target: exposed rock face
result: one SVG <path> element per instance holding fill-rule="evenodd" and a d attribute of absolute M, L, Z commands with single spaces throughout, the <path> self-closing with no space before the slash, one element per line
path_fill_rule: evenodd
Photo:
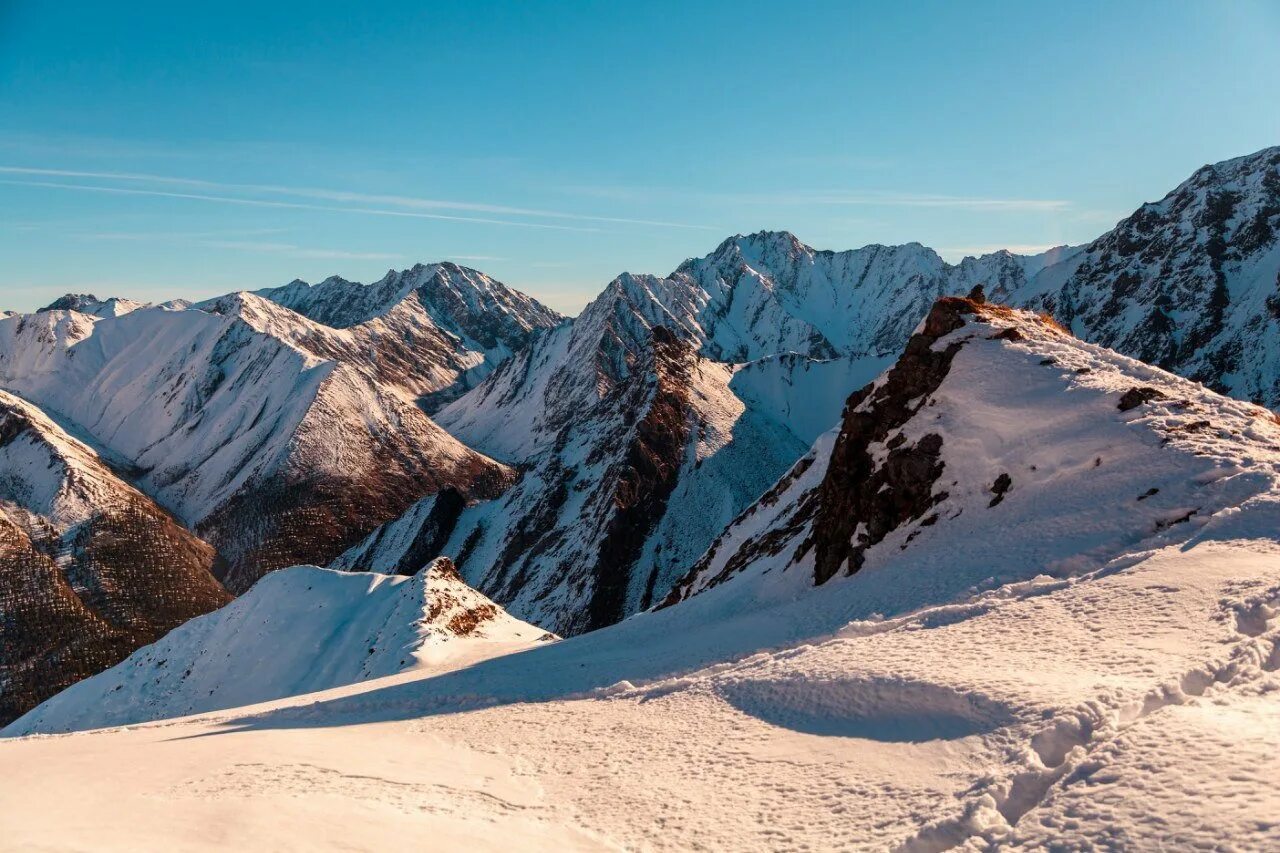
<path fill-rule="evenodd" d="M 625 616 L 632 569 L 639 560 L 645 543 L 664 513 L 677 481 L 693 419 L 689 399 L 694 358 L 688 347 L 663 326 L 653 328 L 654 392 L 622 459 L 612 476 L 616 477 L 613 501 L 615 509 L 605 528 L 594 571 L 595 583 L 588 607 L 586 631 L 612 624 Z"/>
<path fill-rule="evenodd" d="M 1202 168 L 1159 202 L 1147 204 L 1084 249 L 1072 275 L 1059 286 L 1032 293 L 1013 293 L 1014 302 L 1048 309 L 1080 336 L 1209 385 L 1219 391 L 1274 407 L 1280 405 L 1280 288 L 1280 256 L 1276 251 L 1280 229 L 1280 147 Z"/>
<path fill-rule="evenodd" d="M 31 404 L 0 391 L 0 722 L 7 722 L 69 685 L 116 663 L 138 647 L 154 641 L 184 621 L 225 604 L 231 598 L 210 574 L 214 549 L 187 532 L 156 505 L 109 470 L 91 449 L 69 436 Z"/>
<path fill-rule="evenodd" d="M 911 337 L 901 358 L 880 382 L 852 394 L 831 456 L 827 477 L 819 491 L 813 533 L 815 551 L 815 583 L 823 584 L 845 566 L 850 573 L 861 568 L 866 550 L 907 520 L 918 518 L 947 495 L 933 492 L 944 466 L 939 460 L 943 441 L 937 433 L 928 433 L 912 444 L 900 433 L 890 440 L 890 433 L 904 425 L 940 386 L 960 345 L 956 342 L 937 352 L 933 347 L 939 339 L 964 325 L 963 315 L 977 313 L 982 303 L 971 299 L 943 298 L 934 305 L 918 333 Z M 883 442 L 889 454 L 879 464 L 873 456 L 873 446 Z"/>
<path fill-rule="evenodd" d="M 420 501 L 400 517 L 379 527 L 356 546 L 346 551 L 329 564 L 330 569 L 412 575 L 442 553 L 467 504 L 466 498 L 454 488 L 446 488 Z"/>

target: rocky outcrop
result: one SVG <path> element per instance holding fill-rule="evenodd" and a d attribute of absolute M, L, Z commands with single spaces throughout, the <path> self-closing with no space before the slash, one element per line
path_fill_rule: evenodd
<path fill-rule="evenodd" d="M 866 549 L 880 542 L 886 534 L 910 519 L 919 518 L 947 495 L 934 489 L 945 467 L 940 460 L 942 437 L 930 432 L 911 443 L 902 432 L 890 436 L 916 414 L 946 377 L 950 364 L 961 345 L 958 341 L 939 351 L 933 347 L 941 338 L 964 325 L 965 317 L 985 310 L 981 301 L 971 298 L 945 298 L 937 301 L 897 362 L 881 380 L 854 393 L 849 400 L 837 440 L 831 454 L 827 475 L 819 490 L 811 540 L 815 552 L 814 579 L 821 585 L 843 568 L 851 574 L 862 566 Z M 873 455 L 873 448 L 881 443 L 889 453 L 878 461 Z"/>

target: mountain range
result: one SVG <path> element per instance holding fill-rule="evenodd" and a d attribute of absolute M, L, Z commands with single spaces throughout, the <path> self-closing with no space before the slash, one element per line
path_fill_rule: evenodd
<path fill-rule="evenodd" d="M 1116 464 L 1151 469 L 1148 497 L 1112 495 L 1127 525 L 1081 538 L 1019 518 L 1027 536 L 1055 542 L 1053 554 L 1017 544 L 1017 565 L 1102 565 L 1160 526 L 1211 512 L 1172 486 L 1188 469 L 1159 473 L 1185 436 L 1223 429 L 1251 444 L 1231 458 L 1270 451 L 1265 407 L 1280 403 L 1280 148 L 1202 168 L 1158 202 L 1144 205 L 1091 244 L 1028 255 L 998 252 L 950 264 L 920 243 L 822 252 L 781 231 L 734 236 L 666 276 L 621 274 L 576 318 L 568 319 L 478 271 L 447 263 L 417 266 L 366 285 L 338 278 L 155 306 L 70 294 L 37 313 L 0 318 L 0 382 L 7 419 L 24 438 L 0 443 L 0 507 L 14 565 L 31 566 L 5 579 L 0 720 L 12 719 L 68 684 L 106 668 L 179 624 L 249 591 L 269 572 L 297 565 L 417 577 L 437 557 L 450 557 L 464 581 L 524 622 L 567 636 L 598 630 L 656 606 L 686 602 L 741 575 L 805 576 L 815 585 L 877 568 L 877 554 L 944 554 L 975 537 L 974 517 L 1007 514 L 1022 495 Z M 1002 455 L 975 438 L 1037 410 L 1034 398 L 972 402 L 974 412 L 953 412 L 944 402 L 971 353 L 997 347 L 1051 362 L 1004 379 L 1075 397 L 1133 391 L 1144 406 L 1188 404 L 1165 415 L 1168 454 L 1107 462 L 1117 426 L 1062 420 L 1064 434 L 1091 436 L 1055 463 Z M 115 547 L 116 564 L 76 556 L 101 550 L 91 531 L 122 525 L 93 515 L 128 505 L 127 539 L 151 537 L 163 551 Z M 957 595 L 979 580 L 960 574 L 927 588 Z M 1003 343 L 960 342 L 953 333 L 976 324 Z M 922 398 L 933 400 L 937 431 L 917 429 Z M 954 455 L 945 422 L 971 417 Z M 966 367 L 965 389 L 996 381 Z M 65 473 L 33 479 L 35 446 L 48 471 Z M 947 301 L 982 286 L 985 301 Z M 1133 387 L 1097 384 L 1110 370 Z M 1155 367 L 1204 386 L 1179 385 Z"/>
<path fill-rule="evenodd" d="M 407 576 L 298 567 L 271 573 L 230 606 L 193 620 L 113 668 L 67 689 L 6 728 L 0 751 L 12 775 L 0 784 L 16 844 L 54 838 L 86 844 L 94 829 L 123 819 L 143 845 L 261 842 L 362 846 L 394 836 L 500 847 L 513 837 L 532 849 L 728 848 L 1055 849 L 1210 847 L 1226 836 L 1242 847 L 1270 849 L 1280 838 L 1273 820 L 1280 653 L 1280 419 L 1271 411 L 1076 337 L 1049 316 L 988 301 L 979 292 L 936 299 L 888 369 L 853 393 L 829 429 L 720 535 L 656 607 L 602 629 L 558 640 L 511 618 L 467 586 L 443 557 Z M 72 797 L 77 816 L 53 829 L 34 818 Z M 212 843 L 197 836 L 216 814 L 231 815 Z M 656 331 L 649 342 L 660 352 L 678 339 Z M 423 517 L 451 514 L 440 495 Z M 383 537 L 403 543 L 407 522 Z"/>

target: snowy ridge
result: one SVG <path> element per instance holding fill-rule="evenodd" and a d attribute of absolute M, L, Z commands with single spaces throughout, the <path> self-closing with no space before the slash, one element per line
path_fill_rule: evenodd
<path fill-rule="evenodd" d="M 410 578 L 336 572 L 302 565 L 273 573 L 246 594 L 219 611 L 191 621 L 116 666 L 70 688 L 12 724 L 12 733 L 63 731 L 142 722 L 258 703 L 280 697 L 299 695 L 424 667 L 437 669 L 523 648 L 555 638 L 544 631 L 513 618 L 465 584 L 447 559 L 440 558 Z"/>
<path fill-rule="evenodd" d="M 466 448 L 434 424 L 400 389 L 377 382 L 366 369 L 314 355 L 274 324 L 303 318 L 256 310 L 273 304 L 252 296 L 236 302 L 244 310 L 224 315 L 198 310 L 139 309 L 121 317 L 93 320 L 77 312 L 55 311 L 0 320 L 0 384 L 32 400 L 129 468 L 137 485 L 217 547 L 225 561 L 228 586 L 242 591 L 265 570 L 298 563 L 327 561 L 380 522 L 394 517 L 423 495 L 450 485 L 468 494 L 493 495 L 511 478 L 508 469 Z"/>
<path fill-rule="evenodd" d="M 1280 479 L 1280 422 L 1266 409 L 1213 394 L 1201 386 L 1076 339 L 1033 314 L 952 297 L 938 302 L 893 368 L 849 399 L 842 426 L 825 435 L 763 498 L 724 533 L 667 601 L 671 604 L 747 573 L 765 590 L 827 581 L 858 572 L 882 573 L 907 560 L 913 569 L 893 590 L 908 597 L 915 587 L 960 591 L 972 585 L 1007 582 L 987 558 L 994 531 L 1000 530 L 1001 564 L 1040 564 L 1048 574 L 1099 566 L 1123 551 L 1172 536 L 1180 524 L 1194 528 L 1208 517 L 1276 489 Z M 1136 476 L 1145 484 L 1131 495 Z"/>
<path fill-rule="evenodd" d="M 70 310 L 98 318 L 117 317 L 146 306 L 143 303 L 129 299 L 114 297 L 101 299 L 91 294 L 74 294 L 68 293 L 38 311 L 61 311 Z"/>
<path fill-rule="evenodd" d="M 388 272 L 379 282 L 364 285 L 333 277 L 313 286 L 298 280 L 282 287 L 257 291 L 253 294 L 308 318 L 328 333 L 313 330 L 306 334 L 325 355 L 346 352 L 346 361 L 373 363 L 369 366 L 381 371 L 380 379 L 402 385 L 416 396 L 427 397 L 431 410 L 473 387 L 496 366 L 529 341 L 536 331 L 555 327 L 564 318 L 534 300 L 478 271 L 447 262 Z"/>

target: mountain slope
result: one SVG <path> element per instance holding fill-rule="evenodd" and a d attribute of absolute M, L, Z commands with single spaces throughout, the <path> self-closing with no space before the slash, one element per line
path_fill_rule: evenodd
<path fill-rule="evenodd" d="M 68 435 L 32 405 L 0 391 L 0 720 L 8 721 L 72 683 L 116 663 L 139 646 L 149 643 L 188 619 L 222 606 L 230 598 L 211 575 L 214 550 L 183 529 L 146 497 L 117 477 L 90 448 Z"/>
<path fill-rule="evenodd" d="M 1041 284 L 1028 292 L 1011 294 L 1015 302 L 1049 309 L 1080 336 L 1205 383 L 1222 392 L 1280 408 L 1280 147 L 1270 149 L 1202 168 L 1157 203 L 1146 204 L 1090 245 L 1076 258 L 1073 272 L 1059 288 Z"/>
<path fill-rule="evenodd" d="M 670 330 L 678 327 L 633 276 L 617 280 L 573 322 L 544 335 L 503 365 L 477 389 L 439 413 L 440 423 L 466 443 L 523 466 L 523 478 L 499 499 L 464 508 L 425 500 L 402 519 L 379 530 L 337 560 L 333 567 L 410 572 L 435 553 L 450 554 L 468 580 L 518 615 L 563 633 L 576 633 L 610 624 L 659 598 L 716 533 L 803 449 L 804 443 L 770 417 L 749 411 L 731 389 L 732 368 L 697 356 L 695 340 Z"/>
<path fill-rule="evenodd" d="M 246 296 L 237 312 L 218 314 L 200 310 L 139 309 L 121 317 L 95 320 L 75 311 L 54 311 L 0 320 L 0 384 L 27 397 L 92 441 L 117 464 L 127 467 L 134 482 L 219 550 L 219 575 L 233 591 L 243 591 L 266 570 L 304 562 L 326 562 L 378 524 L 397 515 L 423 495 L 450 486 L 469 496 L 492 496 L 510 481 L 510 470 L 466 448 L 434 424 L 401 389 L 378 382 L 365 367 L 319 357 L 293 342 L 300 318 L 259 299 Z"/>
<path fill-rule="evenodd" d="M 105 826 L 125 826 L 133 846 L 320 845 L 453 841 L 497 849 L 514 835 L 532 849 L 735 848 L 968 849 L 1213 846 L 1225 836 L 1249 849 L 1275 847 L 1276 722 L 1280 714 L 1280 431 L 1272 414 L 1072 337 L 1031 313 L 947 299 L 933 311 L 893 368 L 855 398 L 839 427 L 728 533 L 671 605 L 593 632 L 443 672 L 426 669 L 255 707 L 77 736 L 2 739 L 0 797 L 13 813 L 8 837 L 25 846 L 102 846 Z M 811 519 L 834 510 L 856 525 L 818 541 Z M 43 820 L 70 798 L 77 804 L 74 820 Z M 230 812 L 238 817 L 213 839 L 202 829 Z M 837 570 L 818 584 L 819 550 Z"/>
<path fill-rule="evenodd" d="M 486 598 L 465 585 L 449 561 L 441 557 L 409 578 L 341 573 L 303 566 L 277 571 L 227 607 L 186 624 L 121 663 L 59 694 L 15 723 L 14 731 L 53 732 L 140 722 L 256 703 L 286 696 L 300 695 L 426 666 L 438 669 L 520 649 L 553 638 L 534 626 L 513 619 Z"/>
<path fill-rule="evenodd" d="M 731 525 L 668 598 L 669 605 L 749 572 L 765 586 L 824 583 L 855 573 L 879 573 L 910 562 L 911 573 L 881 591 L 885 613 L 927 590 L 955 595 L 970 587 L 1008 582 L 1000 567 L 1037 564 L 1050 574 L 1097 567 L 1123 551 L 1160 543 L 1216 513 L 1274 490 L 1280 473 L 1280 420 L 1263 408 L 1215 395 L 1194 383 L 1081 341 L 1036 315 L 968 299 L 948 298 L 937 302 L 892 369 L 849 398 L 841 426 L 827 434 L 756 504 Z"/>

